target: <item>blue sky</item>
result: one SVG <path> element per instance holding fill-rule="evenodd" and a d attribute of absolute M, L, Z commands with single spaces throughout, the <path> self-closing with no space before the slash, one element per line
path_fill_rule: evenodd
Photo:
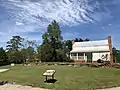
<path fill-rule="evenodd" d="M 47 26 L 51 21 L 56 20 L 59 24 L 61 28 L 64 39 L 74 39 L 75 37 L 82 38 L 88 38 L 92 40 L 108 39 L 107 38 L 109 35 L 112 36 L 113 44 L 113 46 L 119 49 L 120 49 L 120 40 L 119 42 L 120 34 L 119 36 L 120 30 L 120 0 L 46 0 L 0 0 L 0 48 L 1 46 L 5 47 L 6 46 L 6 42 L 14 35 L 19 35 L 30 40 L 36 40 L 38 44 L 42 44 L 42 34 L 47 30 Z"/>

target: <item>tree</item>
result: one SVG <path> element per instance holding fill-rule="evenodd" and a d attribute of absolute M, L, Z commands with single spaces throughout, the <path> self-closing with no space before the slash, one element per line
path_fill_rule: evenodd
<path fill-rule="evenodd" d="M 69 57 L 70 53 L 71 49 L 72 51 L 72 40 L 67 40 L 63 42 L 63 49 L 64 53 L 68 55 Z"/>
<path fill-rule="evenodd" d="M 8 57 L 4 49 L 3 48 L 2 46 L 0 49 L 0 65 L 4 65 L 10 63 L 8 61 Z"/>
<path fill-rule="evenodd" d="M 90 41 L 90 39 L 86 38 L 85 39 L 79 38 L 75 38 L 75 42 L 81 42 Z"/>
<path fill-rule="evenodd" d="M 83 40 L 85 41 L 89 41 L 91 40 L 87 38 L 85 39 Z"/>
<path fill-rule="evenodd" d="M 116 61 L 120 63 L 120 50 L 116 50 Z"/>
<path fill-rule="evenodd" d="M 21 51 L 23 58 L 24 58 L 23 63 L 23 64 L 33 62 L 34 60 L 34 58 L 36 54 L 35 50 L 37 47 L 36 41 L 34 40 L 30 40 L 24 39 L 23 43 L 23 47 Z"/>
<path fill-rule="evenodd" d="M 37 58 L 40 62 L 41 59 L 41 45 L 37 47 Z"/>
<path fill-rule="evenodd" d="M 65 47 L 69 49 L 70 52 L 72 49 L 72 40 L 66 40 L 65 43 Z"/>
<path fill-rule="evenodd" d="M 42 62 L 50 62 L 54 61 L 53 58 L 53 49 L 51 45 L 52 44 L 47 43 L 43 45 L 42 44 L 40 51 L 40 58 Z"/>
<path fill-rule="evenodd" d="M 23 41 L 24 39 L 20 36 L 12 36 L 12 40 L 11 38 L 7 43 L 8 45 L 6 47 L 8 58 L 9 62 L 14 63 L 21 63 L 22 62 L 22 58 L 20 50 L 22 49 L 23 45 Z"/>
<path fill-rule="evenodd" d="M 28 62 L 32 62 L 34 59 L 35 52 L 33 47 L 29 46 L 26 50 L 27 54 L 27 59 L 30 61 Z"/>
<path fill-rule="evenodd" d="M 117 50 L 114 46 L 112 49 L 112 51 L 114 56 L 118 55 L 117 54 Z"/>
<path fill-rule="evenodd" d="M 83 42 L 84 41 L 81 37 L 80 39 L 79 37 L 78 42 Z"/>
<path fill-rule="evenodd" d="M 79 39 L 77 38 L 76 37 L 74 41 L 76 42 L 79 42 Z"/>
<path fill-rule="evenodd" d="M 120 63 L 120 50 L 118 50 L 114 47 L 112 48 L 113 56 L 113 60 Z"/>
<path fill-rule="evenodd" d="M 81 42 L 85 41 L 81 38 L 75 38 L 75 40 L 73 41 L 77 42 Z"/>
<path fill-rule="evenodd" d="M 22 63 L 25 64 L 26 62 L 27 57 L 28 59 L 27 52 L 26 47 L 25 49 L 24 47 L 21 51 L 22 59 Z"/>
<path fill-rule="evenodd" d="M 8 48 L 5 48 L 9 51 L 14 51 L 15 52 L 17 51 L 22 47 L 20 46 L 24 46 L 22 44 L 23 38 L 19 36 L 13 36 L 12 39 L 9 39 L 11 40 L 6 43 L 9 45 L 5 46 Z"/>
<path fill-rule="evenodd" d="M 42 47 L 42 48 L 46 48 L 44 47 L 48 48 L 45 46 L 48 46 L 50 51 L 52 55 L 51 56 L 52 59 L 50 60 L 56 61 L 57 60 L 56 55 L 57 57 L 57 50 L 61 48 L 62 48 L 62 39 L 63 39 L 61 35 L 61 31 L 59 26 L 57 22 L 55 20 L 50 24 L 48 25 L 47 32 L 42 35 L 43 40 Z M 44 52 L 40 54 L 43 55 L 43 53 L 47 52 L 46 53 L 48 52 L 46 51 L 45 50 L 43 51 L 43 49 L 41 49 L 41 53 L 42 52 Z"/>

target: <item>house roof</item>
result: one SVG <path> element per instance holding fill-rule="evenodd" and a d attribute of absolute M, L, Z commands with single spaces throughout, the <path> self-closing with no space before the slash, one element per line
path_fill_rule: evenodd
<path fill-rule="evenodd" d="M 71 52 L 90 52 L 103 51 L 109 51 L 109 49 L 108 40 L 97 40 L 99 41 L 94 41 L 80 42 L 76 42 L 73 44 L 73 48 Z"/>
<path fill-rule="evenodd" d="M 108 45 L 108 40 L 100 40 L 98 41 L 93 41 L 81 42 L 75 42 L 73 45 L 73 47 L 86 47 L 89 46 L 87 47 L 92 46 L 99 46 Z"/>

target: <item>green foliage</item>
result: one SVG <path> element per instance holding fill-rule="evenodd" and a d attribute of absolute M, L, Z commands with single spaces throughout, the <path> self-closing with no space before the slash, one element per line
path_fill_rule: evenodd
<path fill-rule="evenodd" d="M 115 56 L 118 63 L 120 63 L 120 50 L 116 50 L 115 52 Z"/>
<path fill-rule="evenodd" d="M 58 44 L 61 44 L 62 39 L 61 32 L 60 28 L 57 22 L 55 20 L 50 24 L 48 25 L 47 32 L 43 34 L 42 39 L 43 37 L 43 44 L 48 43 L 50 43 L 52 45 L 54 45 L 52 46 L 56 49 L 59 48 L 60 45 Z"/>
<path fill-rule="evenodd" d="M 28 56 L 27 57 L 27 52 L 25 48 L 24 47 L 21 51 L 22 59 L 22 63 L 25 64 L 26 62 L 26 60 Z"/>
<path fill-rule="evenodd" d="M 9 45 L 5 46 L 8 48 L 5 48 L 9 51 L 15 52 L 20 50 L 18 49 L 22 48 L 20 47 L 24 45 L 22 45 L 23 38 L 22 38 L 19 36 L 13 36 L 12 39 L 9 39 L 11 40 L 6 43 Z"/>
<path fill-rule="evenodd" d="M 13 36 L 12 39 L 10 39 L 7 43 L 8 45 L 6 47 L 8 58 L 9 62 L 12 63 L 21 63 L 23 60 L 22 53 L 20 51 L 23 46 L 22 42 L 23 42 L 24 39 L 20 36 Z"/>
<path fill-rule="evenodd" d="M 41 61 L 46 61 L 46 62 L 50 61 L 48 62 L 55 61 L 53 62 L 58 61 L 64 61 L 65 58 L 66 60 L 66 56 L 63 51 L 65 51 L 61 49 L 63 49 L 62 39 L 63 39 L 61 35 L 61 31 L 59 26 L 57 22 L 55 20 L 50 24 L 48 25 L 47 32 L 43 34 L 42 39 L 43 37 L 43 42 L 41 46 L 40 52 L 41 56 Z"/>
<path fill-rule="evenodd" d="M 49 44 L 44 44 L 41 46 L 41 50 L 40 53 L 41 57 L 40 58 L 42 62 L 49 62 L 53 61 L 53 49 L 51 45 Z"/>
<path fill-rule="evenodd" d="M 37 58 L 40 62 L 41 58 L 41 46 L 38 46 L 37 49 Z"/>
<path fill-rule="evenodd" d="M 23 62 L 23 57 L 21 51 L 16 51 L 18 52 L 7 52 L 9 62 L 12 63 L 14 63 L 19 64 Z"/>
<path fill-rule="evenodd" d="M 90 41 L 90 39 L 86 38 L 85 39 L 79 38 L 75 38 L 75 40 L 74 38 L 75 42 L 79 42 Z"/>
<path fill-rule="evenodd" d="M 65 49 L 59 49 L 57 52 L 57 62 L 69 62 L 70 60 L 68 56 L 67 58 L 67 53 L 63 50 Z"/>
<path fill-rule="evenodd" d="M 112 49 L 113 55 L 116 59 L 117 63 L 120 63 L 120 50 L 117 50 L 114 46 Z"/>
<path fill-rule="evenodd" d="M 8 46 L 7 44 L 7 51 L 8 59 L 10 63 L 20 63 L 33 62 L 34 60 L 34 56 L 35 52 L 34 48 L 36 47 L 35 41 L 26 40 L 20 36 L 13 36 L 11 40 L 10 38 L 10 41 L 7 42 Z"/>
<path fill-rule="evenodd" d="M 8 57 L 4 49 L 1 47 L 0 50 L 0 65 L 4 65 L 10 63 L 8 61 Z"/>
<path fill-rule="evenodd" d="M 69 51 L 68 52 L 72 50 L 72 40 L 68 40 L 64 41 L 64 48 L 67 48 Z"/>
<path fill-rule="evenodd" d="M 32 62 L 34 59 L 35 52 L 33 47 L 29 46 L 26 50 L 27 58 L 29 61 L 30 62 Z"/>
<path fill-rule="evenodd" d="M 120 62 L 120 54 L 118 55 L 116 55 L 116 59 L 119 64 Z"/>

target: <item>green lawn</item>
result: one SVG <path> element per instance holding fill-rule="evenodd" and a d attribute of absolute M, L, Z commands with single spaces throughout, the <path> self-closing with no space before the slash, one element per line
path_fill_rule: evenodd
<path fill-rule="evenodd" d="M 10 70 L 6 72 L 2 73 L 0 73 L 0 80 L 3 80 L 14 81 L 19 84 L 29 85 L 32 84 L 35 86 L 44 88 L 48 88 L 58 90 L 94 90 L 96 88 L 102 88 L 116 86 L 120 86 L 120 70 L 111 68 L 96 68 L 80 67 L 78 68 L 66 66 L 45 66 L 47 65 L 41 66 L 33 66 L 23 67 L 22 65 L 18 65 L 14 67 L 7 66 L 3 67 L 0 68 L 10 68 Z M 57 80 L 57 82 L 53 84 L 48 84 L 44 83 L 44 77 L 42 75 L 45 71 L 47 69 L 55 69 L 56 71 L 55 77 Z"/>

